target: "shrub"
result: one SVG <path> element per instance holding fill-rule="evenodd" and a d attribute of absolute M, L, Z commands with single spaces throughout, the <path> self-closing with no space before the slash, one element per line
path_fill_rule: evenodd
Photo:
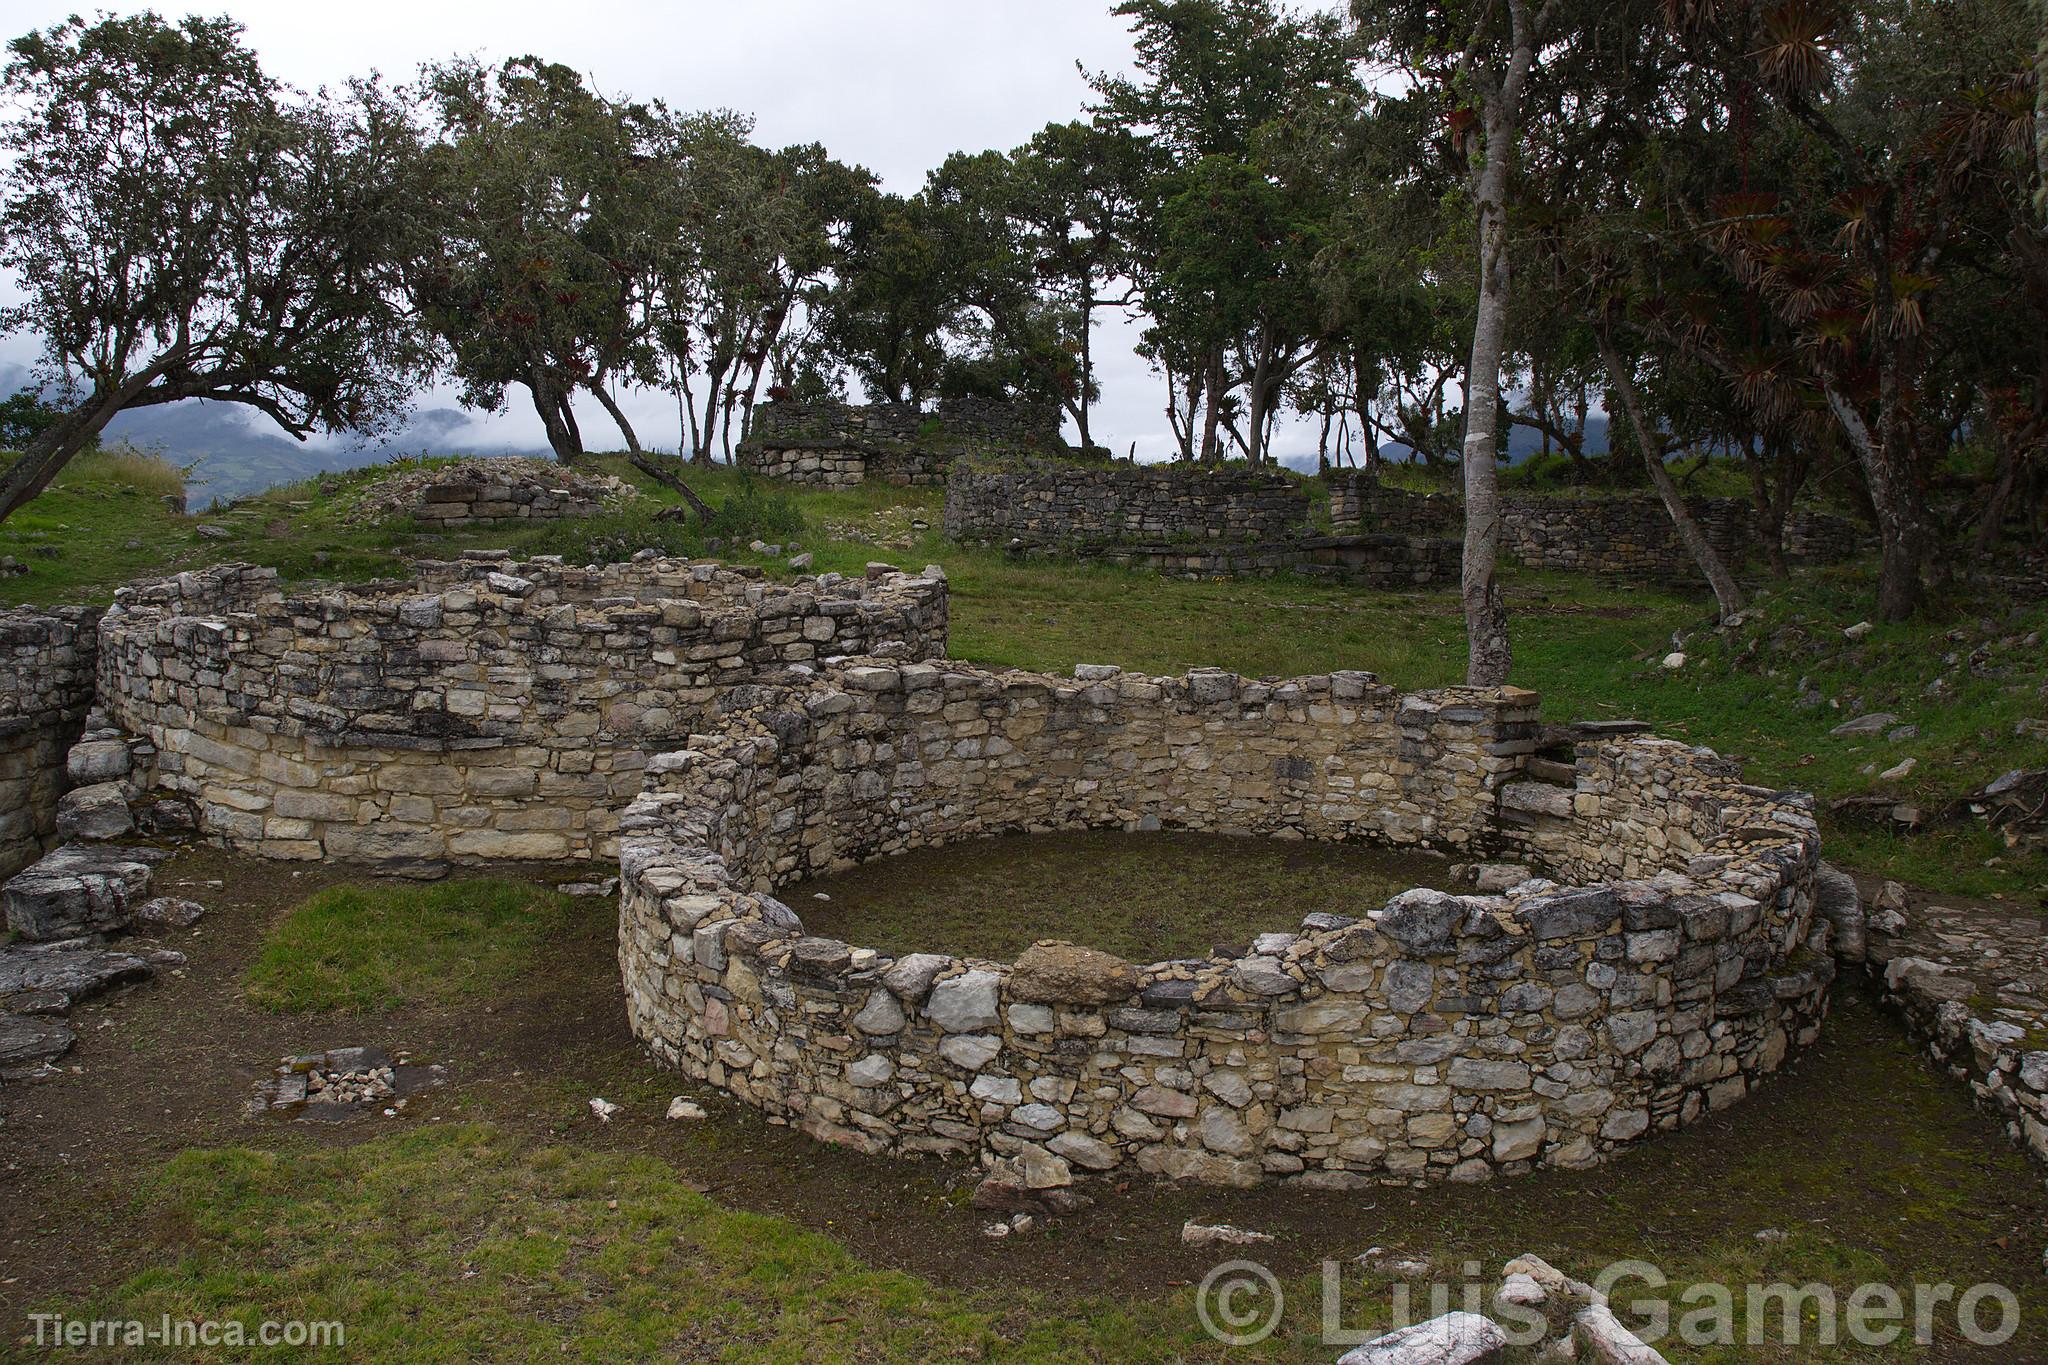
<path fill-rule="evenodd" d="M 764 494 L 752 479 L 743 480 L 738 491 L 716 508 L 704 533 L 727 540 L 742 540 L 772 537 L 785 540 L 801 535 L 805 529 L 802 513 L 789 493 L 778 490 Z"/>

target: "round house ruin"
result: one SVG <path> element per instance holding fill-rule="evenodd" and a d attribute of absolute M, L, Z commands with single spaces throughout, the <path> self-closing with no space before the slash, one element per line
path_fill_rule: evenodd
<path fill-rule="evenodd" d="M 766 673 L 839 655 L 879 653 L 911 660 L 943 654 L 947 622 L 943 579 L 884 569 L 858 580 L 829 575 L 772 585 L 753 569 L 660 559 L 589 568 L 478 551 L 454 561 L 417 563 L 410 579 L 285 592 L 271 570 L 237 564 L 122 590 L 100 623 L 97 702 L 113 724 L 155 744 L 155 769 L 142 785 L 191 802 L 200 830 L 266 857 L 374 861 L 592 858 L 614 856 L 618 812 L 639 792 L 648 754 L 685 742 L 713 699 Z"/>
<path fill-rule="evenodd" d="M 1834 968 L 1812 903 L 1819 842 L 1808 798 L 1751 787 L 1711 752 L 1643 736 L 1592 738 L 1578 744 L 1568 783 L 1530 780 L 1538 697 L 1514 688 L 1401 694 L 1360 672 L 1261 683 L 1211 669 L 1168 679 L 1084 667 L 1073 680 L 936 661 L 863 660 L 828 667 L 803 683 L 728 696 L 710 734 L 649 761 L 646 790 L 622 818 L 620 954 L 631 1026 L 661 1059 L 814 1136 L 871 1152 L 974 1157 L 995 1187 L 1032 1199 L 1086 1174 L 1126 1169 L 1233 1186 L 1278 1179 L 1338 1189 L 1386 1181 L 1477 1180 L 1545 1165 L 1578 1166 L 1733 1102 L 1818 1033 Z M 1405 845 L 1528 861 L 1483 895 L 1419 888 L 1348 915 L 1278 916 L 1242 955 L 1135 964 L 1071 943 L 1038 943 L 1010 963 L 921 951 L 898 956 L 811 934 L 774 890 L 827 870 L 917 847 L 1011 832 L 1090 828 L 1194 830 Z"/>

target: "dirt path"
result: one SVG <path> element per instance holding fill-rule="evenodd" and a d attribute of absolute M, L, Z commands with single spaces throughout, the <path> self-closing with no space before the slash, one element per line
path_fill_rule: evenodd
<path fill-rule="evenodd" d="M 1531 1249 L 1566 1262 L 1647 1252 L 1707 1259 L 1761 1229 L 1812 1226 L 1901 1268 L 1956 1263 L 2039 1298 L 2048 1198 L 2018 1156 L 1857 992 L 1845 992 L 1821 1044 L 1744 1105 L 1593 1172 L 1549 1172 L 1488 1186 L 1330 1194 L 1284 1189 L 1225 1191 L 1139 1184 L 1097 1189 L 1098 1205 L 1036 1234 L 991 1242 L 982 1233 L 989 1216 L 965 1205 L 970 1175 L 962 1167 L 864 1159 L 812 1142 L 652 1066 L 626 1032 L 615 969 L 613 903 L 594 899 L 516 994 L 481 1008 L 395 1012 L 359 1018 L 268 1016 L 246 1004 L 239 983 L 269 924 L 311 890 L 349 877 L 340 867 L 291 868 L 195 849 L 160 868 L 158 891 L 200 899 L 210 911 L 196 932 L 167 938 L 191 960 L 154 983 L 77 1007 L 73 1075 L 0 1093 L 0 1324 L 20 1321 L 31 1306 L 117 1281 L 150 1260 L 156 1229 L 135 1200 L 135 1179 L 185 1147 L 350 1143 L 435 1118 L 488 1120 L 539 1140 L 650 1153 L 728 1205 L 784 1215 L 837 1237 L 862 1259 L 971 1289 L 1151 1295 L 1200 1277 L 1217 1256 L 1178 1244 L 1183 1219 L 1230 1220 L 1275 1233 L 1275 1267 L 1294 1271 L 1374 1245 L 1430 1247 L 1498 1258 Z M 280 1055 L 350 1044 L 407 1050 L 450 1067 L 451 1084 L 417 1101 L 401 1116 L 322 1125 L 244 1116 L 243 1102 Z M 1968 1215 L 1932 1227 L 1900 1218 L 1888 1171 L 1910 1167 L 1924 1151 L 1956 1155 L 1988 1176 Z M 664 1121 L 666 1098 L 681 1090 L 712 1111 L 702 1124 Z M 598 1124 L 586 1105 L 597 1094 L 626 1106 L 614 1122 Z"/>

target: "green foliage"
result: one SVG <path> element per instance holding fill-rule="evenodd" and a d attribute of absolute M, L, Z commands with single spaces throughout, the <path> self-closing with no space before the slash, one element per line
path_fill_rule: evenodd
<path fill-rule="evenodd" d="M 490 72 L 471 59 L 430 68 L 425 83 L 438 137 L 424 150 L 420 174 L 434 213 L 409 279 L 424 317 L 446 345 L 466 403 L 493 411 L 504 407 L 508 385 L 526 386 L 556 455 L 571 459 L 583 450 L 569 400 L 579 387 L 599 391 L 610 376 L 646 382 L 658 377 L 643 321 L 633 307 L 635 292 L 653 272 L 661 169 L 649 154 L 656 123 L 651 110 L 598 96 L 568 67 L 524 56 Z"/>
<path fill-rule="evenodd" d="M 757 480 L 743 479 L 737 491 L 720 503 L 705 530 L 705 534 L 732 541 L 745 541 L 757 538 L 789 539 L 801 535 L 805 529 L 804 517 L 794 498 L 786 491 L 778 488 L 765 491 Z"/>
<path fill-rule="evenodd" d="M 32 387 L 25 387 L 0 403 L 0 450 L 24 451 L 57 421 L 60 415 L 58 410 L 45 401 L 40 391 Z"/>
<path fill-rule="evenodd" d="M 372 81 L 354 82 L 345 97 L 302 97 L 282 89 L 264 73 L 232 20 L 193 17 L 175 24 L 147 12 L 64 23 L 14 39 L 1 81 L 11 113 L 0 130 L 7 155 L 0 179 L 0 262 L 16 279 L 16 301 L 0 311 L 0 328 L 35 332 L 51 369 L 74 380 L 63 419 L 48 426 L 0 483 L 0 519 L 16 511 L 121 410 L 195 397 L 254 406 L 291 433 L 371 429 L 404 407 L 427 365 L 425 349 L 396 291 L 396 264 L 406 258 L 417 188 L 410 182 L 412 137 L 392 99 Z"/>
<path fill-rule="evenodd" d="M 570 899 L 523 882 L 495 879 L 465 879 L 427 886 L 385 882 L 340 885 L 317 892 L 295 907 L 272 931 L 246 977 L 246 991 L 252 1003 L 275 1012 L 371 1012 L 407 1005 L 450 1005 L 497 993 L 526 968 L 572 908 Z"/>

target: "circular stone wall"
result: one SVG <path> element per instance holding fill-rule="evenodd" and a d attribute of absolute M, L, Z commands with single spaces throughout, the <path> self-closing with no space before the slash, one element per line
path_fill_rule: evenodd
<path fill-rule="evenodd" d="M 1118 1167 L 1230 1185 L 1280 1178 L 1333 1188 L 1393 1180 L 1476 1180 L 1546 1164 L 1575 1167 L 1733 1101 L 1818 1032 L 1833 966 L 1811 907 L 1819 841 L 1807 798 L 1743 786 L 1731 762 L 1673 742 L 1631 736 L 1581 744 L 1571 788 L 1524 780 L 1539 699 L 1515 688 L 1400 694 L 1357 672 L 1263 684 L 1212 670 L 1163 679 L 1085 668 L 1075 681 L 938 663 L 868 662 L 830 668 L 804 687 L 744 689 L 716 709 L 717 736 L 656 758 L 622 825 L 620 955 L 631 1026 L 660 1058 L 815 1136 L 873 1152 L 975 1155 L 996 1184 L 1040 1191 Z M 1548 873 L 1491 896 L 1416 889 L 1348 916 L 1310 915 L 1296 932 L 1262 935 L 1247 956 L 1133 964 L 1070 945 L 1036 945 L 1011 964 L 916 952 L 898 957 L 806 933 L 775 886 L 902 849 L 1015 830 L 1170 827 L 1299 838 L 1354 839 L 1526 857 Z"/>
<path fill-rule="evenodd" d="M 936 568 L 916 577 L 877 566 L 866 580 L 829 575 L 770 585 L 757 570 L 662 559 L 592 568 L 471 551 L 455 562 L 418 562 L 407 580 L 285 593 L 271 570 L 237 564 L 122 590 L 100 624 L 98 700 L 114 723 L 157 744 L 156 787 L 192 799 L 204 829 L 236 847 L 279 858 L 419 859 L 582 858 L 613 855 L 618 811 L 639 791 L 648 752 L 685 742 L 713 699 L 757 678 L 836 656 L 878 653 L 912 660 L 944 653 L 946 588 Z"/>

